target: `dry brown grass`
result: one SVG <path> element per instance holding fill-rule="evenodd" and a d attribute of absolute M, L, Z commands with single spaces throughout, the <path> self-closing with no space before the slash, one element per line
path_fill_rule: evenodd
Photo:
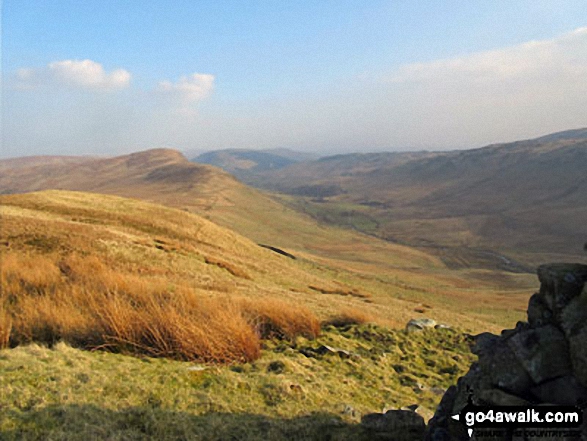
<path fill-rule="evenodd" d="M 331 325 L 336 327 L 340 327 L 357 324 L 374 323 L 377 321 L 375 317 L 365 311 L 355 308 L 348 307 L 343 309 L 336 315 L 330 318 L 323 323 L 325 325 Z"/>
<path fill-rule="evenodd" d="M 234 276 L 249 280 L 252 278 L 243 270 L 234 265 L 220 259 L 210 256 L 205 257 L 205 261 L 207 264 L 214 265 L 220 268 L 224 269 Z"/>
<path fill-rule="evenodd" d="M 4 309 L 3 305 L 0 304 L 0 349 L 8 347 L 10 334 L 11 334 L 12 320 L 8 313 Z"/>
<path fill-rule="evenodd" d="M 65 257 L 10 253 L 5 258 L 1 269 L 0 344 L 13 346 L 33 341 L 51 344 L 63 340 L 80 347 L 186 360 L 221 363 L 250 361 L 259 357 L 262 337 L 294 338 L 297 334 L 312 337 L 318 335 L 320 328 L 318 320 L 308 309 L 272 299 L 251 300 L 224 298 L 207 298 L 182 285 L 172 285 L 164 278 L 138 276 L 111 269 L 96 257 L 72 254 Z"/>
<path fill-rule="evenodd" d="M 262 338 L 274 337 L 292 339 L 299 334 L 309 338 L 313 338 L 318 336 L 320 332 L 320 323 L 316 316 L 307 308 L 301 305 L 297 305 L 277 299 L 268 298 L 254 300 L 244 299 L 240 301 L 241 308 L 245 311 L 251 322 L 255 324 L 256 329 Z"/>
<path fill-rule="evenodd" d="M 344 296 L 350 296 L 360 298 L 367 299 L 372 296 L 368 293 L 363 292 L 355 288 L 343 286 L 331 288 L 332 287 L 323 287 L 312 285 L 307 286 L 313 290 L 323 294 L 330 294 Z"/>

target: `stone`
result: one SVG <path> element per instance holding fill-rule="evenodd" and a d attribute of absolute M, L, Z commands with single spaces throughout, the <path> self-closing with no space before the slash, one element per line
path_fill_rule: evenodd
<path fill-rule="evenodd" d="M 585 387 L 587 387 L 587 328 L 583 328 L 580 332 L 568 338 L 570 356 L 574 375 L 581 384 Z"/>
<path fill-rule="evenodd" d="M 585 285 L 580 295 L 572 299 L 562 311 L 560 315 L 560 325 L 567 337 L 571 336 L 580 332 L 581 329 L 587 326 L 587 285 Z"/>
<path fill-rule="evenodd" d="M 572 299 L 580 294 L 584 285 L 587 281 L 587 265 L 568 263 L 540 265 L 537 271 L 539 280 L 541 281 L 540 293 L 547 305 L 553 312 L 556 319 L 561 311 Z"/>
<path fill-rule="evenodd" d="M 465 426 L 460 422 L 452 420 L 451 416 L 458 413 L 469 404 L 480 406 L 502 406 L 557 405 L 587 407 L 587 265 L 575 264 L 551 264 L 539 267 L 538 274 L 541 284 L 540 291 L 530 298 L 528 306 L 528 322 L 518 322 L 515 329 L 503 330 L 500 336 L 484 333 L 474 337 L 472 352 L 479 356 L 479 361 L 472 364 L 468 372 L 446 391 L 433 417 L 428 423 L 425 441 L 464 441 L 470 439 Z M 520 437 L 511 432 L 472 438 L 482 440 L 541 440 L 546 438 L 533 432 L 525 432 Z M 587 441 L 587 422 L 581 428 L 581 440 Z M 586 422 L 587 410 L 584 416 Z"/>
<path fill-rule="evenodd" d="M 486 361 L 484 358 L 479 360 L 483 376 L 487 376 L 490 380 L 492 385 L 495 387 L 509 392 L 518 395 L 525 393 L 533 384 L 532 379 L 524 367 L 520 364 L 516 355 L 504 340 L 495 346 L 493 353 Z"/>
<path fill-rule="evenodd" d="M 498 343 L 501 337 L 495 335 L 488 332 L 485 332 L 478 335 L 474 336 L 474 344 L 471 350 L 475 355 L 482 356 L 490 355 L 495 347 Z"/>
<path fill-rule="evenodd" d="M 361 424 L 370 434 L 372 439 L 396 441 L 421 441 L 424 437 L 426 426 L 423 417 L 415 412 L 408 410 L 388 410 L 385 414 L 377 413 L 368 414 L 362 417 Z"/>
<path fill-rule="evenodd" d="M 583 387 L 574 376 L 569 375 L 557 378 L 533 387 L 531 391 L 534 396 L 539 402 L 560 405 L 577 405 L 587 403 L 587 388 Z"/>
<path fill-rule="evenodd" d="M 552 322 L 553 318 L 553 313 L 544 300 L 542 295 L 540 293 L 536 293 L 530 297 L 527 311 L 528 321 L 531 326 L 535 327 L 544 325 Z"/>
<path fill-rule="evenodd" d="M 326 345 L 322 345 L 315 349 L 313 348 L 304 348 L 299 351 L 308 358 L 316 358 L 317 355 L 323 356 L 327 355 L 332 356 L 336 355 L 343 359 L 350 359 L 348 358 L 356 359 L 360 359 L 361 356 L 343 349 L 336 348 Z"/>
<path fill-rule="evenodd" d="M 530 402 L 517 396 L 507 393 L 499 389 L 485 389 L 487 390 L 482 390 L 477 393 L 478 398 L 481 402 L 482 405 L 505 406 L 519 406 L 530 405 Z"/>
<path fill-rule="evenodd" d="M 535 383 L 541 383 L 550 379 L 571 374 L 571 365 L 567 341 L 561 331 L 553 325 L 547 325 L 539 328 L 524 330 L 509 338 L 507 342 L 519 363 L 523 366 Z"/>
<path fill-rule="evenodd" d="M 420 319 L 412 319 L 407 323 L 406 328 L 406 332 L 414 332 L 421 331 L 428 328 L 434 328 L 438 324 L 434 320 L 426 318 Z"/>

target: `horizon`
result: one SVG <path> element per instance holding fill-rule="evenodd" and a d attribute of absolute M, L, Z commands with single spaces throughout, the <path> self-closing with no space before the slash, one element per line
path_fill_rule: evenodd
<path fill-rule="evenodd" d="M 227 149 L 268 150 L 282 148 L 321 155 L 394 151 L 441 151 L 467 149 L 527 139 L 587 126 L 583 110 L 587 105 L 587 26 L 581 18 L 587 16 L 587 4 L 581 1 L 462 4 L 456 1 L 438 5 L 412 1 L 409 5 L 387 2 L 299 2 L 284 5 L 261 0 L 242 4 L 236 1 L 161 4 L 157 2 L 131 1 L 121 4 L 112 0 L 86 5 L 64 0 L 42 2 L 5 0 L 2 4 L 2 158 L 44 155 L 117 156 L 161 146 L 185 152 L 204 152 Z"/>

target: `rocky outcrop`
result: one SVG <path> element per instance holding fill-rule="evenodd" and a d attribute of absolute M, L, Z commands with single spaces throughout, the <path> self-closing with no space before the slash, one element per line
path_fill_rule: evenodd
<path fill-rule="evenodd" d="M 425 439 L 429 441 L 453 441 L 470 439 L 465 426 L 450 417 L 460 412 L 467 404 L 482 406 L 553 405 L 568 405 L 587 406 L 587 266 L 578 264 L 551 264 L 538 267 L 538 276 L 541 283 L 540 291 L 531 297 L 528 306 L 528 322 L 518 322 L 515 329 L 502 331 L 500 336 L 487 333 L 476 336 L 473 351 L 480 358 L 471 367 L 467 374 L 459 379 L 458 383 L 447 390 L 427 428 Z M 527 432 L 519 437 L 513 434 L 504 432 L 503 436 L 480 437 L 472 438 L 478 440 L 553 439 L 528 436 Z M 587 440 L 587 426 L 584 422 L 580 438 L 556 438 Z"/>

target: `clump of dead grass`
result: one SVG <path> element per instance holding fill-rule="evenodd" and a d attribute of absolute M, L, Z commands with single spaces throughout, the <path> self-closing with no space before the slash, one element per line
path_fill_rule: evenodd
<path fill-rule="evenodd" d="M 291 340 L 300 335 L 310 338 L 314 338 L 318 336 L 320 332 L 320 323 L 316 316 L 307 308 L 301 305 L 297 305 L 278 299 L 268 298 L 254 300 L 246 299 L 240 300 L 241 307 L 245 312 L 250 322 L 253 323 L 259 334 L 263 338 L 283 338 Z"/>
<path fill-rule="evenodd" d="M 261 338 L 271 337 L 293 339 L 297 334 L 313 338 L 319 334 L 320 322 L 307 308 L 272 299 L 251 300 L 224 298 L 207 298 L 184 286 L 178 285 L 170 286 L 168 280 L 162 277 L 148 277 L 117 271 L 95 257 L 76 254 L 65 256 L 43 256 L 13 253 L 5 256 L 0 277 L 0 346 L 13 346 L 30 342 L 43 342 L 51 345 L 62 340 L 79 347 L 203 362 L 223 363 L 252 361 L 260 356 Z"/>
<path fill-rule="evenodd" d="M 0 349 L 8 347 L 11 332 L 12 324 L 12 319 L 4 309 L 3 305 L 0 304 Z"/>
<path fill-rule="evenodd" d="M 232 264 L 222 260 L 215 257 L 208 256 L 204 258 L 207 264 L 214 265 L 229 272 L 231 274 L 236 277 L 242 278 L 247 280 L 251 280 L 251 278 L 248 273 L 247 273 L 242 269 Z"/>
<path fill-rule="evenodd" d="M 375 317 L 363 310 L 355 308 L 348 307 L 343 309 L 337 314 L 331 317 L 322 324 L 325 325 L 329 325 L 337 327 L 343 327 L 353 325 L 359 325 L 369 323 L 374 323 L 377 321 Z"/>

